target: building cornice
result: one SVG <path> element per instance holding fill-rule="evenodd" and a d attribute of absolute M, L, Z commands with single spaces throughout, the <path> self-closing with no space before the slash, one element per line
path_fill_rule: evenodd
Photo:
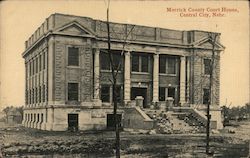
<path fill-rule="evenodd" d="M 157 41 L 153 42 L 146 41 L 140 40 L 135 41 L 133 40 L 127 40 L 126 43 L 142 45 L 146 45 L 150 46 L 161 47 L 180 48 L 185 49 L 196 49 L 209 50 L 213 50 L 210 48 L 206 48 L 192 44 L 174 44 Z M 23 52 L 22 55 L 24 58 L 28 53 L 28 52 L 32 50 L 38 43 L 52 35 L 56 35 L 72 37 L 86 38 L 90 38 L 96 40 L 97 43 L 99 41 L 106 42 L 108 41 L 107 38 L 101 37 L 97 37 L 92 35 L 86 34 L 82 35 L 78 35 L 66 33 L 53 31 L 49 31 L 48 33 L 42 36 L 30 47 Z M 125 42 L 122 40 L 112 38 L 110 42 L 123 43 Z M 224 46 L 223 48 L 215 49 L 217 51 L 222 51 L 224 50 Z"/>

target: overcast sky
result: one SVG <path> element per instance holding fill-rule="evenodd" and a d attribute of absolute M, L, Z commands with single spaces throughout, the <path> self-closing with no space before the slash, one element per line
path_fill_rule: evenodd
<path fill-rule="evenodd" d="M 177 2 L 171 1 L 166 2 L 160 1 L 139 1 L 135 2 L 129 1 L 111 1 L 110 6 L 110 20 L 115 22 L 126 23 L 181 30 L 200 30 L 221 32 L 221 43 L 226 47 L 225 51 L 221 55 L 221 72 L 220 101 L 221 105 L 233 103 L 231 106 L 242 105 L 249 101 L 249 13 L 248 2 L 240 1 L 181 1 Z M 48 16 L 54 13 L 62 13 L 90 17 L 96 19 L 105 20 L 106 16 L 105 1 L 52 1 L 48 0 L 38 1 L 27 1 L 6 1 L 0 2 L 0 80 L 0 108 L 9 105 L 24 105 L 24 61 L 21 55 L 24 50 L 24 43 L 30 36 L 45 20 Z M 206 10 L 209 8 L 216 10 L 223 8 L 231 9 L 233 8 L 239 10 L 236 12 L 217 12 L 225 15 L 222 17 L 181 17 L 179 13 L 167 12 L 167 8 L 180 8 Z"/>

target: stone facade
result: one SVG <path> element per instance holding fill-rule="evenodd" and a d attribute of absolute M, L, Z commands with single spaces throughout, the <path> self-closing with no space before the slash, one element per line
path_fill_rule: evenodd
<path fill-rule="evenodd" d="M 26 103 L 23 124 L 27 127 L 49 130 L 63 131 L 68 129 L 72 122 L 72 125 L 77 124 L 80 130 L 99 129 L 106 129 L 108 122 L 108 114 L 112 114 L 112 100 L 111 71 L 102 67 L 105 62 L 103 55 L 108 48 L 107 41 L 107 32 L 106 23 L 102 21 L 84 17 L 60 14 L 53 14 L 45 20 L 45 21 L 25 43 L 26 49 L 22 55 L 25 60 L 26 76 Z M 131 116 L 124 114 L 134 103 L 135 96 L 142 95 L 144 98 L 143 108 L 149 108 L 154 106 L 168 97 L 173 97 L 175 107 L 187 106 L 198 107 L 204 108 L 204 89 L 209 88 L 209 75 L 204 73 L 204 59 L 211 59 L 212 53 L 212 47 L 211 40 L 208 36 L 209 32 L 201 31 L 180 31 L 126 24 L 110 23 L 111 31 L 111 44 L 112 54 L 120 54 L 121 64 L 121 68 L 118 72 L 117 77 L 117 84 L 120 88 L 119 95 L 120 99 L 119 104 L 119 112 L 124 120 L 129 120 L 124 116 Z M 225 49 L 217 39 L 215 46 L 215 67 L 213 85 L 212 106 L 214 110 L 212 113 L 212 120 L 216 120 L 220 123 L 219 94 L 220 52 Z M 71 57 L 70 48 L 77 50 L 77 57 Z M 70 89 L 71 83 L 78 86 L 77 90 L 71 93 Z M 77 61 L 77 65 L 70 65 L 72 58 Z M 129 44 L 125 44 L 122 38 L 126 37 Z M 75 101 L 70 99 L 71 95 L 74 95 Z"/>

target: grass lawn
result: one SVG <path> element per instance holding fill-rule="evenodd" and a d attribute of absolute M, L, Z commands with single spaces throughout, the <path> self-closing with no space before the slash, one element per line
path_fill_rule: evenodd
<path fill-rule="evenodd" d="M 11 128 L 3 130 L 0 130 L 0 134 L 2 143 L 2 152 L 5 157 L 23 157 L 27 156 L 32 157 L 70 157 L 114 157 L 114 150 L 115 146 L 114 143 L 115 134 L 111 131 L 79 132 L 74 133 L 66 132 L 51 132 L 28 129 L 20 127 L 18 128 Z M 165 157 L 206 157 L 205 152 L 205 134 L 172 134 L 168 135 L 158 134 L 151 135 L 147 134 L 133 134 L 126 132 L 121 132 L 121 157 Z M 239 157 L 247 157 L 249 149 L 249 143 L 250 139 L 246 139 L 238 138 L 238 134 L 217 134 L 211 136 L 211 149 L 214 153 L 214 157 L 236 158 Z"/>

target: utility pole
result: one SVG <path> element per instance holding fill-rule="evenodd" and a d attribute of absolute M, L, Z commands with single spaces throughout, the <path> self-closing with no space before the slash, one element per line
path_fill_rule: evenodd
<path fill-rule="evenodd" d="M 113 112 L 115 124 L 115 131 L 116 139 L 115 143 L 116 151 L 116 158 L 120 158 L 120 137 L 119 128 L 119 124 L 117 116 L 117 88 L 116 84 L 117 84 L 115 72 L 114 68 L 114 64 L 112 55 L 111 50 L 110 34 L 110 30 L 109 15 L 109 5 L 108 3 L 107 12 L 107 24 L 108 40 L 108 51 L 110 63 L 111 64 L 112 76 L 113 81 L 112 84 L 113 101 L 114 106 L 113 108 Z"/>
<path fill-rule="evenodd" d="M 215 50 L 215 44 L 217 36 L 217 34 L 214 35 L 214 38 L 212 34 L 209 34 L 210 39 L 211 37 L 212 43 L 212 55 L 210 65 L 210 76 L 209 93 L 209 100 L 207 106 L 207 118 L 206 135 L 206 154 L 209 155 L 211 154 L 210 151 L 210 122 L 211 117 L 210 112 L 210 106 L 212 103 L 212 97 L 213 81 L 213 74 L 214 66 Z"/>

